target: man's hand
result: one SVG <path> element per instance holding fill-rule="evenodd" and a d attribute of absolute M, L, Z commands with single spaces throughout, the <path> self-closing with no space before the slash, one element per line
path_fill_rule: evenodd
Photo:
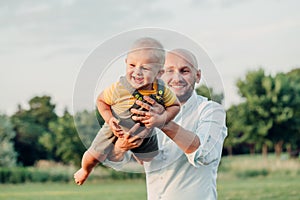
<path fill-rule="evenodd" d="M 158 103 L 153 99 L 148 96 L 144 96 L 144 100 L 145 100 L 148 102 L 146 103 L 143 102 L 138 100 L 137 99 L 136 104 L 140 106 L 146 110 L 150 112 L 158 114 L 162 114 L 165 110 L 165 108 L 161 105 Z M 136 109 L 135 109 L 131 109 L 133 110 L 140 111 Z M 142 110 L 141 112 L 143 112 Z"/>
<path fill-rule="evenodd" d="M 140 126 L 140 124 L 138 123 L 134 125 L 128 132 L 124 132 L 124 133 L 123 137 L 118 138 L 115 144 L 115 147 L 120 150 L 125 152 L 126 151 L 127 151 L 140 146 L 141 145 L 143 141 L 143 137 L 141 136 L 145 135 L 142 133 L 145 133 L 145 130 L 144 130 L 140 133 L 136 135 L 132 136 L 132 135 Z"/>
<path fill-rule="evenodd" d="M 164 125 L 166 122 L 167 117 L 167 113 L 165 112 L 165 108 L 161 105 L 151 98 L 147 96 L 144 96 L 144 99 L 149 103 L 145 103 L 141 101 L 137 100 L 136 103 L 138 105 L 145 109 L 146 111 L 139 110 L 135 109 L 131 109 L 132 114 L 137 114 L 132 117 L 133 120 L 142 122 L 148 128 L 160 127 Z"/>
<path fill-rule="evenodd" d="M 119 137 L 116 142 L 112 151 L 108 157 L 110 161 L 118 161 L 122 160 L 125 153 L 127 151 L 140 146 L 142 144 L 143 140 L 143 138 L 147 137 L 151 130 L 152 129 L 145 129 L 139 133 L 133 136 L 132 134 L 140 127 L 140 123 L 136 123 L 128 132 L 124 132 L 124 133 L 123 137 Z"/>

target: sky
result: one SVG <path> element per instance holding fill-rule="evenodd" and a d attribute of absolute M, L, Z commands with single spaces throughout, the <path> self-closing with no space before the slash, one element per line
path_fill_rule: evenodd
<path fill-rule="evenodd" d="M 79 72 L 92 51 L 109 39 L 123 32 L 146 27 L 153 27 L 175 31 L 186 36 L 191 39 L 204 49 L 213 62 L 221 78 L 224 89 L 226 108 L 241 101 L 236 88 L 236 80 L 244 78 L 248 70 L 256 70 L 260 67 L 265 69 L 266 74 L 275 74 L 279 72 L 287 72 L 294 68 L 300 67 L 300 53 L 299 49 L 300 41 L 300 1 L 294 0 L 189 0 L 177 2 L 173 0 L 158 1 L 134 0 L 122 1 L 110 0 L 90 1 L 69 0 L 35 1 L 31 0 L 23 1 L 0 1 L 0 113 L 13 114 L 17 109 L 18 104 L 26 108 L 28 101 L 35 96 L 50 95 L 58 113 L 66 108 L 72 112 L 74 88 Z M 118 77 L 110 77 L 112 81 Z"/>

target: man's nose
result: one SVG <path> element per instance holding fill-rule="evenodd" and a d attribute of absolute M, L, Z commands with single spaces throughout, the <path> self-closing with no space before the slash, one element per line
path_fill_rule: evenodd
<path fill-rule="evenodd" d="M 172 77 L 174 79 L 172 80 L 181 81 L 182 79 L 182 77 L 179 71 L 175 71 Z"/>

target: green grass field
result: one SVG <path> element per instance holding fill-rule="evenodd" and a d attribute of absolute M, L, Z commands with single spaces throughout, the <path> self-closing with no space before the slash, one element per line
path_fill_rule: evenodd
<path fill-rule="evenodd" d="M 97 199 L 102 200 L 129 200 L 140 199 L 138 200 L 146 199 L 146 193 L 145 182 L 142 180 L 132 180 L 128 181 L 124 180 L 125 181 L 108 181 L 90 184 L 88 183 L 82 186 L 78 186 L 74 184 L 59 184 L 55 183 L 35 184 L 30 183 L 14 185 L 0 185 L 0 199 L 3 200 L 93 200 Z"/>
<path fill-rule="evenodd" d="M 83 186 L 78 186 L 71 184 L 56 184 L 52 183 L 40 184 L 29 184 L 31 183 L 16 185 L 0 185 L 0 199 L 3 200 L 93 200 L 97 199 L 106 200 L 139 200 L 146 199 L 146 190 L 144 180 L 132 180 L 130 181 L 108 181 L 90 184 L 88 183 Z M 279 177 L 275 178 L 267 177 L 263 177 L 253 178 L 225 180 L 220 179 L 218 182 L 218 195 L 220 200 L 246 200 L 250 199 L 261 200 L 300 200 L 300 176 L 296 177 Z"/>
<path fill-rule="evenodd" d="M 248 157 L 250 156 L 237 156 L 233 157 L 223 157 L 219 172 L 218 183 L 218 192 L 219 200 L 271 200 L 300 200 L 300 160 L 279 160 L 272 157 L 264 159 L 258 156 Z M 72 183 L 61 184 L 55 183 L 48 183 L 40 184 L 36 183 L 16 184 L 17 185 L 8 184 L 0 185 L 0 200 L 59 200 L 93 200 L 97 199 L 106 200 L 139 200 L 146 199 L 146 191 L 145 180 L 122 180 L 114 181 L 110 180 L 100 181 L 87 181 L 85 185 L 79 186 Z"/>
<path fill-rule="evenodd" d="M 218 195 L 220 200 L 300 200 L 300 190 L 299 192 L 300 184 L 300 176 L 294 177 L 286 176 L 288 177 L 262 177 L 241 179 L 227 180 L 226 181 L 221 179 L 218 182 Z"/>

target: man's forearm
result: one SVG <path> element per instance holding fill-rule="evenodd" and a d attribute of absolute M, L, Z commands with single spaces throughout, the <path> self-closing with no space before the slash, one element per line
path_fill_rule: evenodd
<path fill-rule="evenodd" d="M 189 131 L 183 128 L 177 124 L 173 121 L 171 121 L 162 128 L 162 131 L 171 139 L 177 144 L 180 149 L 181 149 L 186 153 L 191 153 L 195 151 L 199 148 L 200 144 L 200 140 L 198 136 L 192 132 Z"/>

